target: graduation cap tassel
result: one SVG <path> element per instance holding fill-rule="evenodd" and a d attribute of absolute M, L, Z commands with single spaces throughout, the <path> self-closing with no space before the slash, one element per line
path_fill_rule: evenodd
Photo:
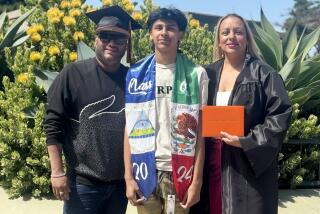
<path fill-rule="evenodd" d="M 129 22 L 129 36 L 127 50 L 127 64 L 128 62 L 131 67 L 131 22 Z"/>

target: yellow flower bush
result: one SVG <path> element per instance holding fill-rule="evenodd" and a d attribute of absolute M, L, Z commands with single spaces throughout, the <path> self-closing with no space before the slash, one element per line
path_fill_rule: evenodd
<path fill-rule="evenodd" d="M 32 42 L 37 42 L 41 41 L 42 38 L 40 34 L 39 33 L 39 32 L 43 32 L 44 30 L 44 28 L 42 24 L 35 24 L 33 25 L 27 29 L 27 35 L 29 35 Z"/>
<path fill-rule="evenodd" d="M 55 7 L 51 8 L 47 11 L 47 14 L 48 22 L 54 24 L 59 23 L 61 18 L 62 16 L 63 18 L 64 14 L 62 11 L 61 12 L 59 8 Z"/>
<path fill-rule="evenodd" d="M 134 9 L 134 4 L 133 4 L 129 2 L 130 3 L 125 4 L 124 7 L 127 12 L 131 13 Z"/>
<path fill-rule="evenodd" d="M 70 7 L 71 6 L 71 2 L 67 1 L 61 1 L 60 6 L 60 8 L 65 9 Z"/>
<path fill-rule="evenodd" d="M 37 24 L 33 25 L 33 26 L 37 32 L 43 32 L 44 30 L 44 26 L 41 24 Z"/>
<path fill-rule="evenodd" d="M 42 24 L 37 24 L 30 26 L 27 30 L 27 35 L 31 36 L 32 34 L 42 32 L 44 31 L 44 28 Z"/>
<path fill-rule="evenodd" d="M 69 55 L 70 62 L 71 60 L 72 62 L 77 60 L 77 56 L 78 57 L 76 52 L 71 52 Z"/>
<path fill-rule="evenodd" d="M 199 28 L 200 27 L 200 23 L 199 20 L 195 19 L 191 19 L 189 22 L 189 26 L 192 28 Z"/>
<path fill-rule="evenodd" d="M 70 16 L 66 16 L 64 17 L 63 18 L 63 23 L 67 26 L 72 26 L 76 24 L 76 21 L 74 17 Z"/>
<path fill-rule="evenodd" d="M 38 33 L 33 33 L 30 37 L 32 41 L 33 42 L 37 42 L 41 41 L 41 35 Z"/>
<path fill-rule="evenodd" d="M 36 27 L 35 29 L 32 25 L 31 27 L 28 28 L 26 32 L 27 32 L 27 35 L 31 36 L 32 34 L 37 33 Z"/>
<path fill-rule="evenodd" d="M 69 15 L 73 17 L 76 17 L 80 15 L 81 13 L 82 12 L 78 9 L 72 9 L 69 11 Z"/>
<path fill-rule="evenodd" d="M 71 3 L 71 7 L 81 7 L 82 4 L 80 0 L 72 0 Z"/>
<path fill-rule="evenodd" d="M 60 21 L 60 17 L 48 17 L 48 21 L 53 24 L 59 23 Z"/>
<path fill-rule="evenodd" d="M 112 5 L 112 0 L 102 0 L 102 2 L 103 6 L 107 7 Z"/>
<path fill-rule="evenodd" d="M 133 19 L 137 21 L 143 20 L 142 19 L 142 14 L 139 12 L 133 12 L 132 15 Z"/>
<path fill-rule="evenodd" d="M 131 3 L 131 1 L 129 0 L 123 0 L 120 2 L 124 5 Z"/>
<path fill-rule="evenodd" d="M 76 31 L 73 35 L 73 37 L 74 41 L 79 42 L 77 41 L 82 41 L 84 38 L 84 33 L 80 31 Z"/>
<path fill-rule="evenodd" d="M 22 84 L 28 83 L 27 82 L 29 79 L 29 74 L 25 72 L 26 73 L 23 73 L 19 74 L 17 78 L 17 82 L 21 83 Z"/>
<path fill-rule="evenodd" d="M 48 50 L 48 52 L 50 56 L 59 55 L 60 54 L 60 50 L 58 46 L 50 46 Z"/>
<path fill-rule="evenodd" d="M 32 51 L 30 54 L 30 59 L 33 61 L 39 61 L 41 58 L 42 57 L 40 52 L 36 51 Z"/>

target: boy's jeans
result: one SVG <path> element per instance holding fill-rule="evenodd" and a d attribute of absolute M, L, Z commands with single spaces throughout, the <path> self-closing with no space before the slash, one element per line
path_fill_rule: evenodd
<path fill-rule="evenodd" d="M 158 183 L 156 188 L 154 192 L 143 205 L 137 207 L 138 214 L 161 214 L 166 213 L 167 205 L 167 201 L 168 195 L 174 194 L 175 195 L 175 214 L 188 214 L 189 212 L 190 211 L 185 209 L 180 206 L 180 202 L 176 194 L 174 185 L 173 183 L 172 172 L 162 171 L 157 171 L 157 175 Z"/>

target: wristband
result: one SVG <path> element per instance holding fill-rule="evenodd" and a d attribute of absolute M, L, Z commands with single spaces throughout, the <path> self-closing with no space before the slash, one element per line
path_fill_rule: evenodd
<path fill-rule="evenodd" d="M 63 173 L 59 174 L 51 174 L 51 178 L 58 178 L 66 176 L 66 173 Z"/>

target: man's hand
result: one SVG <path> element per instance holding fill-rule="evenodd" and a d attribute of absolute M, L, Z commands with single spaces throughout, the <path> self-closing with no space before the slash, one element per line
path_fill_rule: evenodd
<path fill-rule="evenodd" d="M 50 161 L 51 169 L 51 179 L 52 189 L 54 194 L 57 199 L 62 200 L 67 200 L 69 199 L 69 195 L 70 189 L 67 177 L 66 177 L 63 169 L 62 154 L 62 145 L 60 144 L 52 144 L 54 145 L 50 145 L 47 147 Z"/>
<path fill-rule="evenodd" d="M 225 142 L 226 144 L 236 147 L 241 148 L 241 145 L 239 141 L 239 137 L 234 135 L 231 135 L 226 132 L 220 132 L 221 136 L 221 140 Z"/>
<path fill-rule="evenodd" d="M 188 209 L 195 204 L 200 201 L 200 194 L 201 190 L 202 182 L 192 182 L 188 189 L 188 190 L 185 196 L 183 201 L 179 204 L 185 209 Z"/>
<path fill-rule="evenodd" d="M 71 191 L 69 185 L 68 180 L 66 176 L 62 176 L 62 177 L 53 178 L 52 176 L 51 180 L 52 188 L 54 194 L 57 199 L 65 201 L 65 200 L 69 200 L 69 194 Z"/>
<path fill-rule="evenodd" d="M 133 179 L 129 179 L 127 180 L 126 181 L 126 195 L 130 204 L 134 206 L 141 205 L 144 200 L 145 199 L 143 195 L 139 189 L 139 188 L 135 180 Z"/>

